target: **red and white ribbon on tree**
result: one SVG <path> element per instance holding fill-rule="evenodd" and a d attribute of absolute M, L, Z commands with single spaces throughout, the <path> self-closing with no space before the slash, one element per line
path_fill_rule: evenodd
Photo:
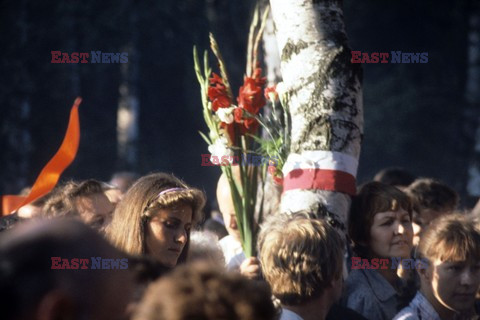
<path fill-rule="evenodd" d="M 358 165 L 358 159 L 344 153 L 328 151 L 314 150 L 316 151 L 305 151 L 300 154 L 290 153 L 282 171 L 284 176 L 283 187 L 284 192 L 297 189 L 315 189 L 339 192 L 351 195 L 355 195 L 356 191 L 356 177 Z"/>

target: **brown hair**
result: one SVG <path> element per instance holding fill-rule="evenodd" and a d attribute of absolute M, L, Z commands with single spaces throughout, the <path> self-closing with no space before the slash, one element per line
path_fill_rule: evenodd
<path fill-rule="evenodd" d="M 259 251 L 265 277 L 270 284 L 274 295 L 285 305 L 298 305 L 322 294 L 324 289 L 334 280 L 339 278 L 342 274 L 343 258 L 343 241 L 335 229 L 322 219 L 316 219 L 311 215 L 302 212 L 291 215 L 285 213 L 269 216 L 262 226 L 258 241 Z"/>
<path fill-rule="evenodd" d="M 406 190 L 418 204 L 420 210 L 427 209 L 431 209 L 437 211 L 452 211 L 456 209 L 459 201 L 459 197 L 456 191 L 451 188 L 447 185 L 434 179 L 422 178 L 414 181 Z"/>
<path fill-rule="evenodd" d="M 43 215 L 47 217 L 52 217 L 79 216 L 75 200 L 81 197 L 87 197 L 99 193 L 103 193 L 105 190 L 105 186 L 102 182 L 92 179 L 82 181 L 69 181 L 64 184 L 53 191 L 43 206 L 42 211 Z"/>
<path fill-rule="evenodd" d="M 197 189 L 191 188 L 181 180 L 169 174 L 163 173 L 153 173 L 139 179 L 126 193 L 123 198 L 116 207 L 111 224 L 107 229 L 107 236 L 114 245 L 123 250 L 131 254 L 146 254 L 145 239 L 146 225 L 154 213 L 163 208 L 171 208 L 180 204 L 185 204 L 191 206 L 193 214 L 192 220 L 192 224 L 199 223 L 203 216 L 202 210 L 205 204 L 205 196 L 203 192 Z M 188 251 L 189 239 L 189 234 L 188 239 L 182 253 L 179 258 L 178 262 L 184 262 Z M 161 192 L 173 188 L 180 188 L 181 190 L 172 191 L 159 196 Z"/>
<path fill-rule="evenodd" d="M 429 262 L 438 259 L 441 261 L 476 261 L 480 260 L 480 231 L 476 222 L 471 217 L 457 213 L 443 216 L 435 219 L 422 235 L 417 251 L 417 258 L 426 258 Z"/>
<path fill-rule="evenodd" d="M 182 266 L 176 269 L 170 274 L 153 283 L 147 290 L 132 319 L 137 320 L 184 320 L 193 319 L 216 320 L 222 319 L 237 320 L 275 320 L 276 315 L 269 288 L 265 283 L 246 279 L 239 274 L 222 272 L 209 265 L 195 264 Z"/>
<path fill-rule="evenodd" d="M 412 206 L 410 198 L 406 194 L 395 187 L 378 182 L 373 181 L 365 184 L 360 189 L 357 195 L 353 197 L 349 217 L 349 223 L 348 230 L 349 236 L 353 243 L 353 248 L 356 254 L 361 257 L 368 258 L 368 248 L 365 244 L 369 242 L 370 238 L 370 230 L 373 224 L 375 214 L 388 211 L 395 211 L 401 208 L 408 212 L 411 220 L 412 216 Z"/>

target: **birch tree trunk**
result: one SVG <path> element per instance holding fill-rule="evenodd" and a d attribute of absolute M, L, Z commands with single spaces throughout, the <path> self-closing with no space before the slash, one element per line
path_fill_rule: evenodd
<path fill-rule="evenodd" d="M 287 162 L 284 167 L 284 191 L 281 201 L 281 210 L 288 212 L 308 210 L 326 218 L 342 233 L 346 233 L 348 211 L 350 203 L 350 194 L 355 194 L 355 182 L 363 128 L 361 73 L 360 65 L 350 63 L 351 55 L 344 27 L 343 14 L 340 1 L 302 0 L 270 0 L 271 7 L 276 28 L 276 36 L 280 54 L 283 86 L 276 89 L 284 95 L 290 110 L 292 120 L 290 152 Z"/>

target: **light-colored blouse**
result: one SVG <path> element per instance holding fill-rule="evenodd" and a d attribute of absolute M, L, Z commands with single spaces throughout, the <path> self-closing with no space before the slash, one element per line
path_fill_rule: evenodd
<path fill-rule="evenodd" d="M 342 300 L 342 304 L 349 308 L 354 310 L 361 314 L 368 319 L 375 320 L 392 320 L 399 310 L 399 297 L 396 291 L 392 286 L 378 271 L 370 269 L 359 269 L 352 270 L 347 279 L 345 285 L 345 289 Z"/>

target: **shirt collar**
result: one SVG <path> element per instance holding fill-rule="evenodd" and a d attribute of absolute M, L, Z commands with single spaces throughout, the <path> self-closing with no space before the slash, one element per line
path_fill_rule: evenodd
<path fill-rule="evenodd" d="M 364 268 L 363 272 L 372 289 L 373 292 L 377 298 L 379 300 L 383 302 L 388 300 L 397 294 L 396 290 L 392 286 L 380 273 L 375 270 L 365 269 Z"/>
<path fill-rule="evenodd" d="M 441 320 L 440 316 L 438 314 L 430 303 L 423 294 L 419 291 L 418 291 L 416 295 L 410 304 L 411 308 L 415 310 L 420 310 L 422 317 L 423 318 L 435 320 Z"/>

